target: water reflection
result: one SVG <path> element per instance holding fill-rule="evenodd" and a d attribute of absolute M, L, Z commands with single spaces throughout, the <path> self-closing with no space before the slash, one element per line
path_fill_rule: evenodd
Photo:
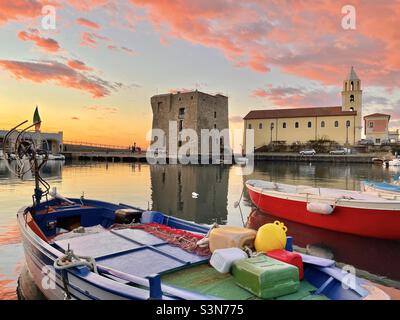
<path fill-rule="evenodd" d="M 154 165 L 150 167 L 151 176 L 152 200 L 152 209 L 171 215 L 201 223 L 209 223 L 213 221 L 224 224 L 227 219 L 227 207 L 228 185 L 229 169 L 222 166 L 200 166 L 164 165 Z M 193 192 L 199 194 L 198 198 L 192 197 Z"/>
<path fill-rule="evenodd" d="M 65 161 L 49 161 L 41 168 L 41 173 L 43 178 L 62 178 L 62 169 L 65 164 Z M 17 165 L 17 161 L 12 161 L 8 162 L 4 160 L 0 160 L 0 179 L 4 179 L 4 180 L 8 179 L 10 181 L 18 181 L 19 179 L 15 174 Z M 31 172 L 29 170 L 24 176 L 24 180 L 29 180 L 33 179 Z M 30 167 L 28 161 L 26 161 L 26 168 Z"/>

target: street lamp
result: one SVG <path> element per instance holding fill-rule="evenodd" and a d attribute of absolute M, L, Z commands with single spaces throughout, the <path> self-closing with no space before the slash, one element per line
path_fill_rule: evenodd
<path fill-rule="evenodd" d="M 272 145 L 272 132 L 274 128 L 274 123 L 271 123 L 270 127 L 271 133 L 270 142 Z"/>

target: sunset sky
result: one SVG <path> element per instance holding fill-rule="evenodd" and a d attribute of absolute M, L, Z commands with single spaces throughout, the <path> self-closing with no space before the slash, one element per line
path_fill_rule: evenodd
<path fill-rule="evenodd" d="M 135 141 L 144 147 L 146 133 L 151 127 L 150 97 L 154 94 L 196 89 L 210 93 L 221 93 L 229 96 L 230 124 L 232 128 L 242 127 L 242 117 L 251 109 L 293 107 L 332 106 L 341 104 L 342 82 L 353 65 L 363 84 L 364 115 L 374 112 L 385 112 L 392 115 L 391 128 L 400 128 L 400 1 L 357 0 L 353 1 L 250 0 L 246 1 L 222 0 L 73 0 L 69 1 L 47 0 L 0 1 L 0 129 L 5 129 L 24 119 L 31 120 L 35 106 L 39 105 L 44 131 L 63 131 L 65 140 L 84 141 L 117 145 L 129 145 Z M 356 30 L 342 29 L 342 6 L 352 4 L 356 10 Z M 56 29 L 44 30 L 42 7 L 50 4 L 56 8 Z"/>

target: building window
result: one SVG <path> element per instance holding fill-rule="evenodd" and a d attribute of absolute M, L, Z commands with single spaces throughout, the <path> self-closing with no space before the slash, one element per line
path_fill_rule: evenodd
<path fill-rule="evenodd" d="M 180 108 L 179 111 L 179 116 L 184 116 L 185 112 L 185 108 Z"/>
<path fill-rule="evenodd" d="M 310 120 L 308 123 L 308 128 L 311 128 L 312 126 L 312 122 Z"/>
<path fill-rule="evenodd" d="M 376 144 L 380 144 L 381 143 L 381 139 L 378 138 L 375 140 Z"/>
<path fill-rule="evenodd" d="M 287 125 L 285 121 L 283 124 L 283 128 L 287 128 Z"/>
<path fill-rule="evenodd" d="M 191 100 L 193 100 L 193 96 L 191 96 Z"/>
<path fill-rule="evenodd" d="M 250 124 L 248 124 L 248 129 L 252 129 L 252 125 Z"/>
<path fill-rule="evenodd" d="M 324 128 L 325 126 L 325 121 L 321 121 L 321 128 Z"/>
<path fill-rule="evenodd" d="M 214 118 L 217 118 L 217 112 L 214 112 Z"/>
<path fill-rule="evenodd" d="M 351 91 L 355 90 L 354 89 L 354 83 L 355 82 L 351 81 L 350 88 Z"/>
<path fill-rule="evenodd" d="M 179 123 L 179 132 L 182 131 L 183 127 L 183 120 L 180 120 Z"/>
<path fill-rule="evenodd" d="M 214 123 L 214 129 L 218 128 L 217 127 L 216 123 L 215 125 Z"/>
<path fill-rule="evenodd" d="M 259 129 L 262 129 L 263 128 L 262 123 L 259 123 Z"/>
<path fill-rule="evenodd" d="M 299 123 L 297 122 L 295 122 L 295 128 L 299 128 Z"/>
<path fill-rule="evenodd" d="M 354 111 L 354 108 L 352 107 L 351 106 L 350 111 Z"/>
<path fill-rule="evenodd" d="M 354 102 L 354 95 L 350 95 L 350 102 Z"/>
<path fill-rule="evenodd" d="M 163 102 L 158 102 L 157 105 L 157 112 L 160 112 L 161 107 L 162 103 Z"/>
<path fill-rule="evenodd" d="M 350 127 L 351 123 L 350 120 L 347 120 L 346 123 L 346 127 Z"/>
<path fill-rule="evenodd" d="M 335 120 L 334 125 L 336 128 L 339 127 L 339 123 L 340 122 L 336 121 Z"/>
<path fill-rule="evenodd" d="M 373 128 L 374 126 L 374 122 L 373 121 L 369 121 L 369 125 L 368 123 L 369 128 Z"/>

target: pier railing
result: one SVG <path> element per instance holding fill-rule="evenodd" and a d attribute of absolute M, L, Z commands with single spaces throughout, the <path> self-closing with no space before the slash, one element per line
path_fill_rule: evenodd
<path fill-rule="evenodd" d="M 126 151 L 130 150 L 130 147 L 128 146 L 115 145 L 101 144 L 89 142 L 81 141 L 76 141 L 64 140 L 64 145 L 70 145 L 86 147 L 92 147 L 102 149 L 107 149 L 122 150 Z"/>

